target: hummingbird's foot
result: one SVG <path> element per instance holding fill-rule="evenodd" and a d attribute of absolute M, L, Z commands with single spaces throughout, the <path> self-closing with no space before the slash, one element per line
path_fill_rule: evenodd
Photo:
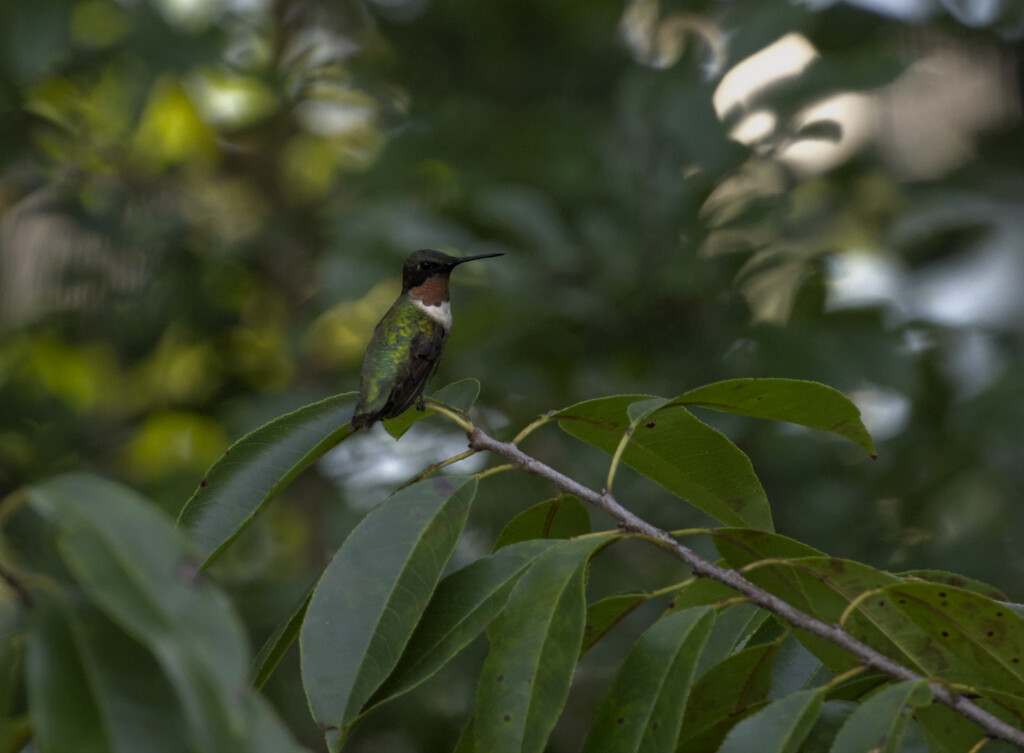
<path fill-rule="evenodd" d="M 417 398 L 416 405 L 416 409 L 421 412 L 425 412 L 425 404 L 423 395 L 422 394 Z"/>

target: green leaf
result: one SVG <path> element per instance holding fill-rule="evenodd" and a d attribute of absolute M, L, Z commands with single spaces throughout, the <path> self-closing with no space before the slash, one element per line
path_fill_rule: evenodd
<path fill-rule="evenodd" d="M 726 524 L 768 530 L 772 528 L 771 513 L 766 496 L 748 458 L 721 433 L 700 421 L 680 404 L 671 403 L 644 415 L 645 420 L 638 423 L 622 456 L 623 462 L 693 505 Z M 613 455 L 623 434 L 630 426 L 629 405 L 643 400 L 648 408 L 650 396 L 623 395 L 582 402 L 553 415 L 565 432 Z"/>
<path fill-rule="evenodd" d="M 475 753 L 474 742 L 474 720 L 471 716 L 459 737 L 453 750 L 453 753 Z"/>
<path fill-rule="evenodd" d="M 718 612 L 714 628 L 702 654 L 698 671 L 702 673 L 712 666 L 743 648 L 751 637 L 769 617 L 769 613 L 750 603 L 733 603 Z"/>
<path fill-rule="evenodd" d="M 293 643 L 298 638 L 315 586 L 308 589 L 299 603 L 286 620 L 280 624 L 265 642 L 252 663 L 250 674 L 252 687 L 256 690 L 261 690 Z"/>
<path fill-rule="evenodd" d="M 314 719 L 324 729 L 332 727 L 344 731 L 396 665 L 407 642 L 421 616 L 462 531 L 477 485 L 475 477 L 447 476 L 425 480 L 398 491 L 370 513 L 356 527 L 333 558 L 316 587 L 300 634 L 301 663 L 303 682 Z"/>
<path fill-rule="evenodd" d="M 975 723 L 942 704 L 934 703 L 916 710 L 914 716 L 928 744 L 929 753 L 968 753 L 979 750 L 976 746 L 983 740 L 988 740 L 985 734 Z M 991 748 L 991 744 L 986 744 L 980 749 Z"/>
<path fill-rule="evenodd" d="M 530 540 L 512 544 L 453 573 L 441 581 L 396 668 L 375 698 L 375 702 L 397 695 L 414 687 L 435 673 L 472 640 L 503 610 L 516 583 L 539 556 L 560 542 L 552 540 Z"/>
<path fill-rule="evenodd" d="M 857 406 L 839 391 L 817 382 L 800 380 L 743 378 L 722 381 L 691 390 L 676 398 L 673 402 L 742 415 L 794 423 L 831 432 L 849 439 L 864 448 L 873 457 L 877 457 L 872 438 L 864 426 Z"/>
<path fill-rule="evenodd" d="M 666 610 L 666 614 L 696 606 L 710 605 L 725 600 L 734 598 L 739 595 L 735 590 L 717 581 L 704 577 L 698 577 L 694 576 L 685 581 L 673 597 Z M 725 562 L 720 560 L 717 564 L 724 567 L 728 566 Z"/>
<path fill-rule="evenodd" d="M 978 580 L 947 571 L 927 569 L 919 569 L 898 573 L 901 578 L 917 578 L 925 581 L 953 586 L 975 592 L 985 597 L 999 601 L 1009 601 L 1008 596 L 996 587 Z"/>
<path fill-rule="evenodd" d="M 862 703 L 846 721 L 836 737 L 830 753 L 861 753 L 865 751 L 876 751 L 880 753 L 897 753 L 910 715 L 909 707 L 917 708 L 930 704 L 933 694 L 929 683 L 925 680 L 897 682 L 881 690 Z"/>
<path fill-rule="evenodd" d="M 18 717 L 24 673 L 25 642 L 23 634 L 15 636 L 5 631 L 0 631 L 0 721 L 0 751 L 14 751 L 22 749 L 30 737 L 29 722 L 26 716 Z"/>
<path fill-rule="evenodd" d="M 811 730 L 821 710 L 823 699 L 823 691 L 815 689 L 799 691 L 774 702 L 736 725 L 729 733 L 718 753 L 749 753 L 755 750 L 776 753 L 797 753 L 800 746 Z"/>
<path fill-rule="evenodd" d="M 889 677 L 879 674 L 861 674 L 830 688 L 826 695 L 826 701 L 861 701 L 889 681 Z"/>
<path fill-rule="evenodd" d="M 771 697 L 778 698 L 800 690 L 816 687 L 832 673 L 824 666 L 822 662 L 804 647 L 791 633 L 790 635 L 781 640 L 780 647 L 773 669 Z M 777 630 L 784 630 L 777 621 L 773 620 L 769 624 Z M 826 701 L 832 698 L 826 693 Z"/>
<path fill-rule="evenodd" d="M 713 542 L 729 567 L 737 569 L 759 560 L 778 558 L 792 558 L 823 555 L 820 551 L 803 543 L 780 534 L 742 528 L 721 528 L 713 531 Z"/>
<path fill-rule="evenodd" d="M 541 753 L 563 707 L 579 652 L 585 619 L 584 584 L 587 558 L 598 548 L 612 539 L 614 534 L 564 541 L 541 556 L 519 581 L 509 599 L 503 618 L 491 635 L 491 648 L 479 679 L 474 716 L 475 748 L 490 753 Z"/>
<path fill-rule="evenodd" d="M 697 681 L 692 689 L 687 703 L 682 730 L 682 740 L 678 750 L 707 749 L 716 750 L 731 727 L 746 715 L 760 708 L 767 698 L 771 685 L 773 663 L 779 651 L 779 642 L 774 642 L 743 649 L 708 669 Z M 692 744 L 697 740 L 702 741 L 699 747 Z"/>
<path fill-rule="evenodd" d="M 344 393 L 304 407 L 274 420 L 246 435 L 229 448 L 221 459 L 214 463 L 180 513 L 177 525 L 188 530 L 197 545 L 203 559 L 202 568 L 208 567 L 255 518 L 269 502 L 299 474 L 329 450 L 353 433 L 349 424 L 356 393 Z"/>
<path fill-rule="evenodd" d="M 956 657 L 967 667 L 971 685 L 992 687 L 1024 696 L 1024 668 L 1020 660 L 1024 653 L 1024 619 L 1002 604 L 974 592 L 940 584 L 924 583 L 908 583 L 889 588 L 887 595 L 892 605 L 906 616 L 930 639 L 920 650 L 921 654 L 937 648 Z M 943 677 L 948 678 L 949 674 L 943 671 Z"/>
<path fill-rule="evenodd" d="M 1024 726 L 1024 696 L 1007 692 L 1002 689 L 975 686 L 971 689 L 977 693 L 976 704 L 1017 728 Z"/>
<path fill-rule="evenodd" d="M 583 746 L 585 752 L 625 753 L 631 751 L 672 753 L 681 727 L 683 713 L 697 663 L 714 621 L 714 610 L 708 607 L 697 607 L 664 617 L 645 631 L 633 645 L 597 713 Z"/>
<path fill-rule="evenodd" d="M 745 576 L 752 582 L 799 609 L 828 624 L 834 624 L 842 620 L 845 628 L 855 637 L 898 661 L 928 675 L 926 661 L 935 667 L 936 661 L 948 671 L 958 665 L 954 657 L 941 656 L 932 648 L 924 650 L 920 640 L 926 638 L 898 611 L 893 608 L 883 589 L 903 582 L 898 577 L 857 562 L 821 556 L 799 557 L 784 562 L 769 556 L 763 566 L 751 567 L 749 562 L 757 562 L 765 551 L 779 551 L 789 549 L 785 542 L 775 541 L 760 550 L 738 549 L 727 543 L 719 547 L 733 567 L 745 566 Z M 798 629 L 794 634 L 802 644 L 834 672 L 842 672 L 857 666 L 858 660 L 847 652 L 813 634 Z M 865 593 L 879 591 L 879 598 L 859 598 Z M 847 610 L 856 599 L 858 604 L 848 615 Z M 721 544 L 727 539 L 715 539 Z"/>
<path fill-rule="evenodd" d="M 295 743 L 288 729 L 280 720 L 268 702 L 260 695 L 249 693 L 245 697 L 245 706 L 249 739 L 246 753 L 311 753 L 308 749 Z"/>
<path fill-rule="evenodd" d="M 556 498 L 539 503 L 516 515 L 501 531 L 494 546 L 495 551 L 510 544 L 531 539 L 567 539 L 591 532 L 590 519 L 586 506 L 572 495 L 563 494 Z"/>
<path fill-rule="evenodd" d="M 193 748 L 204 751 L 249 751 L 260 749 L 250 735 L 264 721 L 258 718 L 245 682 L 245 667 L 248 659 L 245 632 L 226 599 L 212 584 L 201 579 L 187 542 L 157 510 L 143 499 L 119 485 L 92 476 L 72 475 L 57 477 L 27 489 L 31 504 L 63 529 L 59 549 L 73 575 L 104 613 L 153 654 L 173 686 L 184 711 Z"/>
<path fill-rule="evenodd" d="M 899 577 L 854 561 L 819 556 L 796 558 L 790 561 L 769 560 L 763 567 L 746 567 L 745 574 L 748 579 L 801 610 L 828 624 L 840 622 L 851 635 L 897 661 L 927 676 L 938 675 L 947 681 L 976 685 L 989 683 L 978 680 L 978 666 L 931 636 L 905 614 L 891 590 L 904 584 Z M 829 642 L 804 631 L 796 630 L 794 634 L 804 646 L 835 672 L 843 672 L 858 665 L 857 659 Z"/>
<path fill-rule="evenodd" d="M 671 401 L 665 398 L 650 398 L 631 403 L 627 409 L 627 414 L 629 419 L 630 425 L 634 426 L 665 406 Z"/>
<path fill-rule="evenodd" d="M 109 751 L 131 753 L 141 750 L 172 753 L 190 748 L 189 741 L 180 722 L 180 708 L 173 689 L 151 655 L 87 602 L 73 606 L 68 597 L 56 592 L 38 600 L 27 656 L 29 708 L 41 753 L 68 751 Z"/>
<path fill-rule="evenodd" d="M 466 378 L 449 384 L 432 394 L 430 398 L 459 413 L 467 413 L 479 396 L 480 384 L 476 379 Z M 414 410 L 407 410 L 398 417 L 382 421 L 384 428 L 396 439 L 400 439 L 409 429 L 414 424 L 437 413 L 427 404 L 424 411 Z"/>
<path fill-rule="evenodd" d="M 673 598 L 666 610 L 666 615 L 698 606 L 715 605 L 718 614 L 714 628 L 702 654 L 698 671 L 702 672 L 743 646 L 766 621 L 770 615 L 753 604 L 732 602 L 738 595 L 735 590 L 709 578 L 694 577 L 687 580 Z M 717 565 L 728 566 L 720 560 Z"/>
<path fill-rule="evenodd" d="M 580 652 L 581 657 L 587 652 L 617 624 L 635 609 L 649 600 L 652 595 L 645 593 L 623 593 L 607 597 L 587 606 L 583 640 Z"/>
<path fill-rule="evenodd" d="M 90 681 L 87 666 L 80 655 L 73 636 L 60 614 L 44 602 L 40 605 L 35 625 L 27 646 L 26 673 L 29 707 L 35 731 L 36 741 L 41 753 L 58 753 L 62 751 L 79 750 L 85 753 L 108 751 L 115 747 L 103 718 L 98 692 Z"/>

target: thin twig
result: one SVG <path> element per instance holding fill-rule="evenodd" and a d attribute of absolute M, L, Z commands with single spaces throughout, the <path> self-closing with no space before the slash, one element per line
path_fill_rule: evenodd
<path fill-rule="evenodd" d="M 488 450 L 507 458 L 525 471 L 549 481 L 561 490 L 573 494 L 618 519 L 625 529 L 655 541 L 691 567 L 696 575 L 707 577 L 730 587 L 747 597 L 749 601 L 778 616 L 791 625 L 814 634 L 844 649 L 857 657 L 864 666 L 877 670 L 897 679 L 913 681 L 927 679 L 856 639 L 837 625 L 829 625 L 801 611 L 749 581 L 736 571 L 716 565 L 677 541 L 667 532 L 647 522 L 620 505 L 608 491 L 596 492 L 523 452 L 514 444 L 496 440 L 474 426 L 468 433 L 470 447 L 476 450 Z M 1004 740 L 1024 749 L 1024 733 L 999 719 L 966 698 L 952 692 L 939 682 L 930 682 L 935 699 L 979 725 L 987 735 Z"/>

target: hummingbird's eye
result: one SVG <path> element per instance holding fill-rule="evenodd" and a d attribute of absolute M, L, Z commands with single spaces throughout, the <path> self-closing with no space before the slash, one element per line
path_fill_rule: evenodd
<path fill-rule="evenodd" d="M 418 267 L 420 271 L 428 271 L 431 267 L 430 262 L 424 261 L 419 263 Z"/>

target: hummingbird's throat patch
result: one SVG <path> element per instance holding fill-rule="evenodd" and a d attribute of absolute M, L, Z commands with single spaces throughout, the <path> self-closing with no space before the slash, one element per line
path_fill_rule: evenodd
<path fill-rule="evenodd" d="M 449 300 L 449 282 L 447 277 L 435 276 L 427 279 L 420 285 L 410 289 L 409 294 L 412 298 L 422 300 L 427 306 L 436 306 Z"/>

